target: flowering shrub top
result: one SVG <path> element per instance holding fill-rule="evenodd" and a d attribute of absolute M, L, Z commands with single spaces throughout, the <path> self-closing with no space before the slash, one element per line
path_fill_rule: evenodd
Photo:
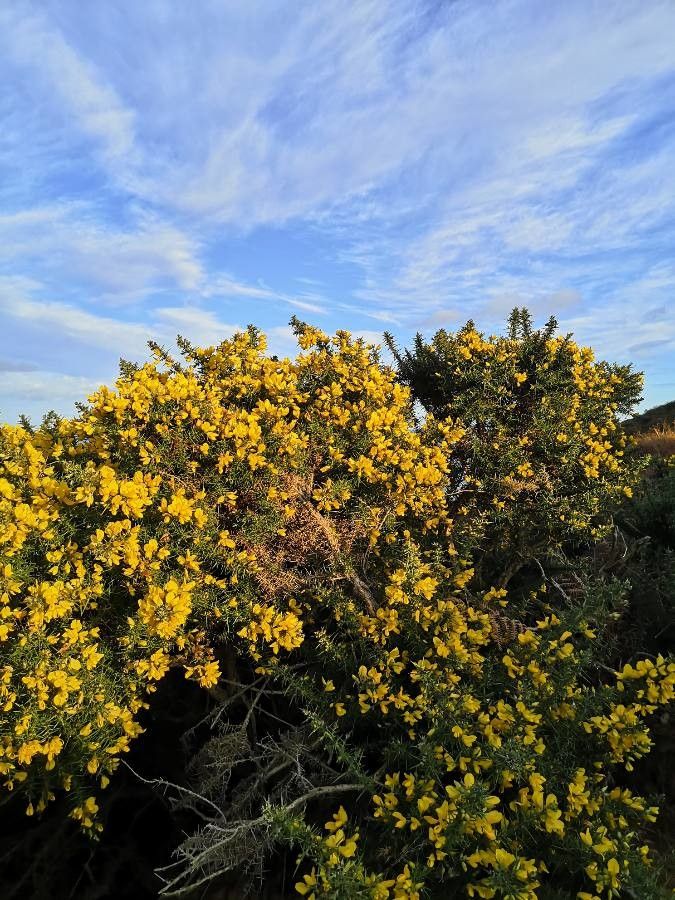
<path fill-rule="evenodd" d="M 532 898 L 548 876 L 580 888 L 580 897 L 617 896 L 622 886 L 652 892 L 648 849 L 638 838 L 640 826 L 657 814 L 648 802 L 615 784 L 613 772 L 647 753 L 651 741 L 643 719 L 673 696 L 675 667 L 666 660 L 640 661 L 601 681 L 593 667 L 594 641 L 613 605 L 615 588 L 591 584 L 581 605 L 557 610 L 545 584 L 528 598 L 528 621 L 513 621 L 504 587 L 475 588 L 472 558 L 454 542 L 472 509 L 449 505 L 468 477 L 454 459 L 466 428 L 453 418 L 429 416 L 422 429 L 414 424 L 410 393 L 364 344 L 339 331 L 334 338 L 296 322 L 301 352 L 295 361 L 267 358 L 263 337 L 253 329 L 207 351 L 184 346 L 184 365 L 156 349 L 156 362 L 139 368 L 126 364 L 114 390 L 100 389 L 74 420 L 48 421 L 39 430 L 3 426 L 0 447 L 1 594 L 0 770 L 5 788 L 23 792 L 30 815 L 63 790 L 71 796 L 71 814 L 86 829 L 97 830 L 98 794 L 141 729 L 139 718 L 160 678 L 174 665 L 208 689 L 229 682 L 257 693 L 243 725 L 280 690 L 288 700 L 291 737 L 312 755 L 312 774 L 298 780 L 283 762 L 259 770 L 270 803 L 240 825 L 233 825 L 229 793 L 217 796 L 225 821 L 200 836 L 201 852 L 185 851 L 184 885 L 218 873 L 228 836 L 239 857 L 242 829 L 291 843 L 308 862 L 296 889 L 304 896 L 414 898 L 463 892 L 478 897 Z M 341 794 L 324 829 L 317 829 L 314 800 Z M 614 453 L 610 470 L 621 479 L 621 456 Z M 210 856 L 209 834 L 219 853 Z"/>
<path fill-rule="evenodd" d="M 451 416 L 466 426 L 465 438 L 455 450 L 454 463 L 463 475 L 461 490 L 453 499 L 452 507 L 472 507 L 471 526 L 474 540 L 480 523 L 484 543 L 497 558 L 495 562 L 505 584 L 518 567 L 544 550 L 550 553 L 566 542 L 587 538 L 601 539 L 612 519 L 608 514 L 626 496 L 631 495 L 641 464 L 624 460 L 627 440 L 619 426 L 619 417 L 628 413 L 640 395 L 641 375 L 624 366 L 597 361 L 591 348 L 579 346 L 570 336 L 557 335 L 555 319 L 536 332 L 526 311 L 515 309 L 506 336 L 484 336 L 471 321 L 454 334 L 441 330 L 426 344 L 418 334 L 413 350 L 399 353 L 390 335 L 386 339 L 397 357 L 401 378 L 424 408 L 440 418 Z"/>
<path fill-rule="evenodd" d="M 189 366 L 127 368 L 114 390 L 100 389 L 78 419 L 60 421 L 32 433 L 20 427 L 3 426 L 1 439 L 0 500 L 2 562 L 0 639 L 3 643 L 1 772 L 9 789 L 20 784 L 40 810 L 58 786 L 76 789 L 77 797 L 94 777 L 104 782 L 140 729 L 137 715 L 153 686 L 175 662 L 206 688 L 217 683 L 220 671 L 211 646 L 214 634 L 225 634 L 258 659 L 263 649 L 291 651 L 303 642 L 304 601 L 299 595 L 311 573 L 312 547 L 320 557 L 338 540 L 367 549 L 391 538 L 391 520 L 411 515 L 438 525 L 445 515 L 442 485 L 448 441 L 439 427 L 439 442 L 427 447 L 409 425 L 407 392 L 376 364 L 367 348 L 339 334 L 331 348 L 325 340 L 294 363 L 266 358 L 263 337 L 251 330 L 211 351 L 189 350 Z M 335 558 L 333 578 L 350 580 L 349 563 Z M 308 347 L 314 332 L 307 331 L 300 340 Z M 86 825 L 94 818 L 78 807 Z M 336 519 L 334 526 L 322 517 L 330 512 Z"/>

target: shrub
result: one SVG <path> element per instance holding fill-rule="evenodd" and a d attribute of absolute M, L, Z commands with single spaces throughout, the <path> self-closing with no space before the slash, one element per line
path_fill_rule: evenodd
<path fill-rule="evenodd" d="M 556 599 L 544 569 L 539 589 L 511 597 L 501 583 L 486 584 L 474 571 L 487 539 L 508 542 L 507 499 L 522 512 L 520 484 L 536 484 L 546 501 L 532 506 L 537 551 L 565 534 L 600 528 L 604 503 L 625 491 L 632 478 L 611 418 L 632 391 L 630 372 L 595 364 L 565 341 L 548 346 L 523 335 L 529 368 L 514 336 L 489 352 L 501 375 L 510 369 L 535 385 L 519 416 L 526 441 L 509 448 L 506 473 L 492 452 L 481 475 L 477 449 L 516 437 L 511 421 L 462 423 L 443 406 L 417 427 L 410 392 L 364 343 L 340 332 L 333 338 L 295 321 L 301 352 L 295 361 L 270 359 L 255 328 L 206 351 L 181 342 L 185 363 L 155 347 L 156 362 L 139 368 L 126 363 L 114 390 L 100 389 L 73 420 L 48 419 L 40 429 L 3 427 L 0 482 L 3 554 L 1 769 L 6 787 L 22 793 L 32 814 L 62 790 L 70 795 L 70 815 L 91 831 L 98 829 L 98 795 L 137 734 L 155 686 L 171 667 L 179 667 L 218 699 L 207 740 L 191 763 L 192 788 L 175 788 L 204 824 L 185 841 L 165 875 L 170 890 L 188 890 L 227 871 L 263 863 L 266 854 L 288 847 L 301 855 L 298 894 L 339 898 L 498 897 L 527 899 L 548 889 L 611 898 L 624 889 L 644 898 L 659 896 L 659 875 L 639 834 L 657 809 L 615 780 L 651 747 L 646 719 L 673 696 L 675 666 L 662 657 L 604 671 L 604 630 L 621 603 L 625 586 L 591 579 L 575 604 Z M 560 357 L 558 415 L 571 416 L 568 441 L 544 440 L 543 385 Z M 489 504 L 477 500 L 481 477 L 488 486 Z M 467 330 L 459 343 L 482 342 Z M 566 460 L 554 464 L 558 444 Z"/>
<path fill-rule="evenodd" d="M 631 587 L 625 612 L 617 624 L 618 637 L 615 658 L 624 660 L 639 652 L 655 656 L 675 653 L 675 468 L 671 461 L 652 458 L 646 475 L 631 499 L 627 499 L 617 517 L 617 522 L 627 539 L 625 558 L 618 561 L 621 577 L 629 580 Z M 637 768 L 631 779 L 636 786 L 659 795 L 662 812 L 654 837 L 655 845 L 670 855 L 671 884 L 675 867 L 675 776 L 672 763 L 675 747 L 673 741 L 672 712 L 664 712 L 652 726 L 653 751 Z"/>
<path fill-rule="evenodd" d="M 385 337 L 398 362 L 399 375 L 425 410 L 442 419 L 449 417 L 461 421 L 466 433 L 453 454 L 453 466 L 462 477 L 459 491 L 449 499 L 451 510 L 470 508 L 471 544 L 478 540 L 483 549 L 478 568 L 483 581 L 504 584 L 527 562 L 538 556 L 581 541 L 598 540 L 611 528 L 611 513 L 634 487 L 641 466 L 637 460 L 624 460 L 626 441 L 618 421 L 619 414 L 627 414 L 639 397 L 642 377 L 627 367 L 595 361 L 593 351 L 557 334 L 554 318 L 542 330 L 534 330 L 527 311 L 514 309 L 506 336 L 486 337 L 470 321 L 454 335 L 441 329 L 428 344 L 418 333 L 412 350 L 399 353 L 390 335 Z"/>

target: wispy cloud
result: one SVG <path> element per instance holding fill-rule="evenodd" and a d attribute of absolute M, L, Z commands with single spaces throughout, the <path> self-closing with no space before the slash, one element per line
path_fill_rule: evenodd
<path fill-rule="evenodd" d="M 4 373 L 13 372 L 29 372 L 36 371 L 38 367 L 36 364 L 16 359 L 0 358 L 0 372 Z"/>
<path fill-rule="evenodd" d="M 95 141 L 106 160 L 115 165 L 123 161 L 134 161 L 134 112 L 125 106 L 114 90 L 97 71 L 97 67 L 91 60 L 87 60 L 71 46 L 56 24 L 25 3 L 8 3 L 0 11 L 0 31 L 5 59 L 37 81 L 41 90 L 50 94 L 61 107 L 64 116 L 74 117 L 77 130 Z"/>
<path fill-rule="evenodd" d="M 199 290 L 206 278 L 199 258 L 200 250 L 198 241 L 169 223 L 149 214 L 132 213 L 124 228 L 109 221 L 109 210 L 80 202 L 23 209 L 0 216 L 0 263 L 48 276 L 55 282 L 60 279 L 66 291 L 76 288 L 95 290 L 96 295 L 118 300 L 168 286 L 186 291 Z"/>
<path fill-rule="evenodd" d="M 60 301 L 36 299 L 28 292 L 4 289 L 0 280 L 0 311 L 8 324 L 12 321 L 23 323 L 29 328 L 49 334 L 59 340 L 70 339 L 89 348 L 106 350 L 115 353 L 124 353 L 132 356 L 145 355 L 147 342 L 154 336 L 172 339 L 179 333 L 191 340 L 204 344 L 215 344 L 232 334 L 242 326 L 222 322 L 212 311 L 189 306 L 153 308 L 145 322 L 124 321 L 112 316 L 99 314 Z"/>
<path fill-rule="evenodd" d="M 270 0 L 223 4 L 84 4 L 69 0 L 6 0 L 0 11 L 0 275 L 1 357 L 65 376 L 63 391 L 78 389 L 77 378 L 111 377 L 115 355 L 142 355 L 146 336 L 189 328 L 202 341 L 251 321 L 268 329 L 280 346 L 290 347 L 286 322 L 291 312 L 376 336 L 379 324 L 404 339 L 418 328 L 452 327 L 471 315 L 488 330 L 496 328 L 511 305 L 528 303 L 539 318 L 555 313 L 605 355 L 636 358 L 654 384 L 668 384 L 666 357 L 675 350 L 672 249 L 675 242 L 675 118 L 674 5 L 668 0 L 593 5 L 579 0 L 543 6 L 531 0 L 499 0 L 486 9 L 467 0 L 442 5 L 432 0 L 366 0 L 348 5 Z"/>

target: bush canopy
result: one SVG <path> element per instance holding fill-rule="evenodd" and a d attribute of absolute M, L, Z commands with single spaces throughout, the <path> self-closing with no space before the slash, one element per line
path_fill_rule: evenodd
<path fill-rule="evenodd" d="M 376 349 L 340 330 L 334 337 L 294 320 L 300 351 L 294 361 L 267 356 L 263 334 L 253 328 L 207 350 L 180 341 L 180 361 L 153 344 L 154 361 L 140 367 L 124 362 L 115 388 L 98 390 L 71 420 L 48 416 L 40 427 L 3 425 L 0 435 L 0 767 L 4 788 L 22 798 L 31 816 L 57 797 L 86 831 L 99 831 L 101 797 L 133 740 L 152 725 L 152 693 L 170 668 L 179 667 L 214 697 L 214 711 L 185 783 L 175 791 L 201 822 L 163 873 L 166 893 L 188 891 L 225 873 L 261 868 L 274 852 L 298 858 L 297 894 L 312 898 L 499 898 L 661 896 L 659 869 L 641 835 L 658 813 L 652 802 L 625 788 L 621 775 L 650 750 L 648 717 L 674 696 L 675 664 L 660 656 L 609 666 L 608 633 L 624 600 L 626 585 L 585 570 L 571 593 L 555 575 L 552 557 L 577 541 L 600 541 L 611 529 L 613 508 L 637 484 L 639 464 L 627 461 L 619 423 L 639 393 L 639 378 L 626 367 L 606 365 L 549 325 L 539 332 L 518 312 L 506 337 L 485 337 L 471 324 L 398 356 L 400 373 L 381 362 Z"/>

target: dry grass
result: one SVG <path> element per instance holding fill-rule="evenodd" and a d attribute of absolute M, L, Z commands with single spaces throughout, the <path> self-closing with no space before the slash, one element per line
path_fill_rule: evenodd
<path fill-rule="evenodd" d="M 663 457 L 667 457 L 675 454 L 675 423 L 658 425 L 645 432 L 635 435 L 634 439 L 636 446 L 641 452 Z"/>

